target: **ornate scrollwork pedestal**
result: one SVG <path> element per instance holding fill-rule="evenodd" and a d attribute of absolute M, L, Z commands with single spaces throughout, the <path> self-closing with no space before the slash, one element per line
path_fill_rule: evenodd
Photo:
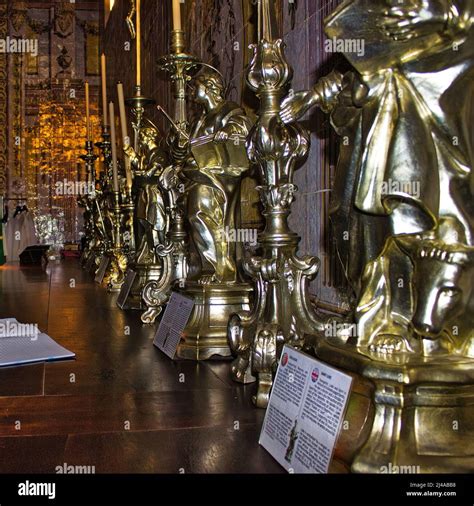
<path fill-rule="evenodd" d="M 182 215 L 178 208 L 171 213 L 174 218 L 172 227 L 169 237 L 169 242 L 165 245 L 157 245 L 156 250 L 157 256 L 161 259 L 159 275 L 158 279 L 151 279 L 144 286 L 142 293 L 142 298 L 146 309 L 141 317 L 142 322 L 148 324 L 154 323 L 157 318 L 170 298 L 173 287 L 178 280 L 185 280 L 187 269 L 187 252 L 186 241 L 187 235 L 184 228 Z"/>
<path fill-rule="evenodd" d="M 381 473 L 400 472 L 421 473 L 472 472 L 474 465 L 474 374 L 471 358 L 455 360 L 452 355 L 442 355 L 435 357 L 422 357 L 413 354 L 385 357 L 381 362 L 380 355 L 336 339 L 319 339 L 315 347 L 316 356 L 327 363 L 355 373 L 370 380 L 375 386 L 373 397 L 375 416 L 371 424 L 370 434 L 365 444 L 357 454 L 352 464 L 352 471 L 363 473 Z"/>
<path fill-rule="evenodd" d="M 284 56 L 282 40 L 271 40 L 272 14 L 270 4 L 264 0 L 262 4 L 263 40 L 253 47 L 254 54 L 249 67 L 247 78 L 249 85 L 256 93 L 260 100 L 259 117 L 250 134 L 248 148 L 250 158 L 259 165 L 262 184 L 259 190 L 264 209 L 265 228 L 258 238 L 264 254 L 260 257 L 253 257 L 246 265 L 245 269 L 255 283 L 257 295 L 252 310 L 232 315 L 228 327 L 228 336 L 233 352 L 238 356 L 231 367 L 234 380 L 245 383 L 258 381 L 258 390 L 253 402 L 259 407 L 267 407 L 274 374 L 283 344 L 289 343 L 297 347 L 302 347 L 306 333 L 324 332 L 324 322 L 314 311 L 309 301 L 308 284 L 318 273 L 319 259 L 312 257 L 297 257 L 298 235 L 291 231 L 287 221 L 297 187 L 292 183 L 295 164 L 307 154 L 309 139 L 305 130 L 296 123 L 284 125 L 279 116 L 282 101 L 290 84 L 292 72 Z"/>
<path fill-rule="evenodd" d="M 108 252 L 110 260 L 102 282 L 106 284 L 108 292 L 119 292 L 125 280 L 125 274 L 128 262 L 128 258 L 124 251 L 124 250 L 121 238 L 122 232 L 122 210 L 120 204 L 120 197 L 119 192 L 114 192 L 114 230 L 114 240 L 113 245 Z"/>
<path fill-rule="evenodd" d="M 162 270 L 161 264 L 149 264 L 151 265 L 133 263 L 128 265 L 126 277 L 131 270 L 135 273 L 133 282 L 128 292 L 126 300 L 121 308 L 124 309 L 143 310 L 145 306 L 143 299 L 143 288 L 149 283 L 160 279 Z"/>

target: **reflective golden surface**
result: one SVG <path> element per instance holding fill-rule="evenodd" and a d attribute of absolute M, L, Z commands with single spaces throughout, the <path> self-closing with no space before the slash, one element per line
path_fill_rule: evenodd
<path fill-rule="evenodd" d="M 159 184 L 164 198 L 168 221 L 168 227 L 165 241 L 158 244 L 155 250 L 160 266 L 160 271 L 156 279 L 149 279 L 144 285 L 142 291 L 142 299 L 146 309 L 141 316 L 142 323 L 153 323 L 168 301 L 174 286 L 183 283 L 188 271 L 188 235 L 185 229 L 185 203 L 184 186 L 180 178 L 182 167 L 181 139 L 177 139 L 177 150 L 170 149 L 170 163 L 161 174 Z M 188 125 L 186 115 L 186 84 L 196 70 L 197 58 L 184 52 L 184 32 L 175 30 L 171 34 L 171 53 L 159 59 L 159 67 L 167 72 L 168 77 L 174 88 L 175 108 L 172 124 L 173 130 L 169 135 L 171 147 L 173 147 L 173 140 L 177 134 L 187 137 Z"/>
<path fill-rule="evenodd" d="M 213 355 L 230 356 L 230 351 L 227 341 L 227 322 L 233 312 L 248 308 L 250 288 L 245 282 L 239 269 L 242 255 L 242 244 L 232 240 L 228 232 L 238 230 L 240 211 L 240 189 L 242 177 L 249 168 L 249 161 L 245 145 L 245 141 L 251 126 L 250 120 L 238 105 L 225 99 L 225 85 L 221 77 L 215 70 L 205 67 L 193 81 L 194 101 L 202 107 L 202 113 L 191 129 L 190 139 L 179 139 L 180 145 L 175 148 L 184 160 L 182 172 L 186 179 L 186 212 L 190 241 L 190 254 L 189 271 L 183 293 L 192 296 L 196 303 L 189 322 L 183 333 L 183 342 L 178 349 L 178 356 L 185 358 L 206 359 Z"/>
<path fill-rule="evenodd" d="M 254 280 L 256 296 L 251 310 L 234 314 L 229 321 L 228 336 L 232 350 L 237 356 L 232 365 L 232 375 L 235 380 L 244 383 L 258 381 L 257 392 L 254 401 L 258 407 L 267 407 L 274 374 L 283 345 L 287 342 L 298 347 L 303 346 L 305 334 L 323 330 L 323 321 L 314 311 L 309 301 L 308 284 L 317 274 L 320 260 L 315 257 L 297 257 L 297 248 L 300 238 L 290 229 L 287 221 L 297 188 L 292 182 L 296 162 L 304 158 L 309 147 L 309 135 L 297 122 L 286 126 L 280 118 L 280 105 L 287 92 L 291 81 L 292 71 L 284 55 L 282 39 L 274 40 L 273 6 L 267 1 L 262 1 L 261 19 L 265 28 L 263 40 L 252 46 L 253 56 L 247 72 L 248 84 L 260 100 L 258 119 L 249 136 L 247 146 L 250 159 L 258 164 L 260 184 L 259 191 L 264 210 L 265 228 L 259 237 L 259 243 L 262 247 L 262 256 L 255 256 L 245 263 L 246 272 Z"/>
<path fill-rule="evenodd" d="M 110 254 L 111 262 L 105 279 L 111 290 L 121 285 L 133 241 L 125 244 L 125 234 L 130 231 L 131 209 L 138 221 L 135 263 L 155 269 L 138 278 L 144 307 L 142 322 L 153 323 L 176 288 L 194 299 L 195 306 L 177 353 L 179 357 L 198 360 L 235 354 L 231 377 L 242 383 L 258 382 L 254 404 L 266 408 L 281 349 L 285 343 L 312 351 L 323 360 L 372 382 L 374 415 L 360 432 L 369 435 L 353 459 L 354 472 L 383 472 L 391 466 L 413 466 L 416 472 L 470 471 L 474 463 L 474 366 L 474 222 L 472 160 L 474 149 L 472 131 L 474 87 L 473 0 L 386 1 L 352 0 L 343 2 L 326 21 L 326 31 L 333 44 L 339 45 L 353 69 L 343 74 L 335 69 L 308 91 L 289 92 L 293 72 L 284 55 L 283 42 L 275 37 L 274 3 L 264 0 L 258 3 L 261 40 L 254 46 L 246 80 L 261 102 L 257 120 L 253 127 L 240 106 L 225 99 L 225 86 L 219 72 L 184 52 L 184 32 L 172 31 L 170 54 L 159 60 L 160 68 L 166 71 L 174 89 L 175 109 L 168 140 L 170 148 L 167 152 L 157 131 L 143 117 L 146 99 L 137 91 L 134 109 L 135 146 L 127 148 L 124 168 L 133 167 L 136 196 L 132 203 L 129 184 L 118 193 L 110 192 L 110 155 L 106 136 L 101 144 L 107 168 L 97 185 L 96 198 L 84 200 L 88 238 L 87 255 Z M 293 181 L 294 171 L 309 151 L 309 136 L 298 120 L 315 105 L 328 114 L 341 142 L 331 207 L 331 218 L 340 259 L 356 300 L 352 323 L 318 313 L 309 302 L 308 284 L 318 274 L 319 258 L 297 256 L 300 237 L 289 228 L 288 219 L 297 189 Z M 240 245 L 224 232 L 237 229 L 241 179 L 253 162 L 257 166 L 265 227 L 259 238 L 260 253 L 244 260 Z M 190 127 L 186 109 L 187 83 L 192 85 L 195 102 L 203 108 L 198 121 Z M 90 145 L 83 158 L 91 175 L 95 169 Z"/>
<path fill-rule="evenodd" d="M 474 453 L 472 423 L 455 430 L 452 421 L 472 418 L 473 327 L 472 320 L 474 271 L 472 155 L 473 142 L 471 133 L 474 85 L 473 2 L 439 1 L 386 3 L 363 0 L 344 2 L 326 22 L 328 36 L 338 38 L 360 37 L 366 44 L 364 52 L 345 54 L 356 69 L 342 76 L 334 74 L 322 79 L 311 91 L 294 94 L 285 104 L 281 117 L 289 123 L 315 104 L 331 114 L 332 125 L 342 137 L 332 215 L 339 242 L 340 255 L 358 300 L 355 310 L 355 333 L 344 339 L 344 330 L 317 342 L 316 351 L 320 357 L 339 366 L 355 370 L 374 381 L 376 413 L 371 436 L 353 464 L 354 471 L 378 471 L 389 462 L 418 465 L 425 471 L 468 470 Z"/>
<path fill-rule="evenodd" d="M 166 168 L 170 162 L 163 138 L 155 126 L 149 121 L 143 118 L 143 101 L 141 96 L 126 100 L 133 108 L 135 118 L 134 127 L 136 131 L 136 149 L 129 145 L 124 148 L 125 154 L 129 158 L 133 179 L 134 215 L 135 227 L 134 231 L 136 247 L 136 252 L 128 268 L 137 273 L 123 308 L 144 309 L 142 297 L 143 288 L 148 282 L 160 278 L 161 262 L 156 250 L 157 246 L 165 244 L 171 221 L 170 210 L 162 184 L 162 180 L 166 173 Z"/>

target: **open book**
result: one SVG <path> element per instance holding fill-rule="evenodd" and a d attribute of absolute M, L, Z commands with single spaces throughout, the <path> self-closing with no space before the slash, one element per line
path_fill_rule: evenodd
<path fill-rule="evenodd" d="M 32 324 L 23 324 L 19 322 L 14 318 L 7 318 L 5 319 L 0 319 L 0 367 L 5 366 L 10 366 L 29 363 L 74 358 L 75 354 L 56 343 L 53 339 L 46 334 L 40 332 L 36 325 Z"/>

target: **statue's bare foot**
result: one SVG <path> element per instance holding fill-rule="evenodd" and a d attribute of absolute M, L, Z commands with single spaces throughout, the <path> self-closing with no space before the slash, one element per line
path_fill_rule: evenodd
<path fill-rule="evenodd" d="M 407 343 L 403 337 L 391 334 L 380 334 L 382 335 L 377 335 L 369 346 L 369 350 L 373 352 L 385 354 L 390 354 L 407 351 Z"/>
<path fill-rule="evenodd" d="M 198 283 L 204 285 L 214 284 L 229 283 L 235 282 L 235 272 L 231 271 L 225 271 L 222 273 L 216 273 L 204 275 L 200 276 Z"/>
<path fill-rule="evenodd" d="M 215 274 L 211 274 L 207 275 L 202 275 L 199 279 L 198 283 L 202 285 L 209 285 L 215 283 L 219 281 L 216 276 Z"/>

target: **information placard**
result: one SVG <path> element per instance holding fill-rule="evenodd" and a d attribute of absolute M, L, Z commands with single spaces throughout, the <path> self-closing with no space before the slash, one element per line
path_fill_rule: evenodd
<path fill-rule="evenodd" d="M 89 273 L 92 269 L 94 265 L 95 260 L 95 256 L 93 252 L 90 252 L 85 265 L 85 270 Z"/>
<path fill-rule="evenodd" d="M 137 274 L 137 272 L 129 268 L 126 273 L 125 278 L 118 296 L 117 299 L 117 305 L 120 309 L 124 309 L 124 306 L 130 293 L 132 287 Z"/>
<path fill-rule="evenodd" d="M 108 265 L 110 260 L 108 256 L 105 255 L 101 257 L 101 259 L 100 264 L 95 276 L 95 282 L 101 284 L 105 275 Z"/>
<path fill-rule="evenodd" d="M 259 443 L 287 470 L 296 473 L 327 473 L 342 422 L 352 382 L 351 377 L 285 344 L 275 379 L 260 436 Z"/>
<path fill-rule="evenodd" d="M 169 357 L 173 359 L 175 355 L 182 333 L 188 321 L 194 304 L 193 300 L 177 292 L 173 292 L 168 303 L 154 339 L 154 344 Z"/>

